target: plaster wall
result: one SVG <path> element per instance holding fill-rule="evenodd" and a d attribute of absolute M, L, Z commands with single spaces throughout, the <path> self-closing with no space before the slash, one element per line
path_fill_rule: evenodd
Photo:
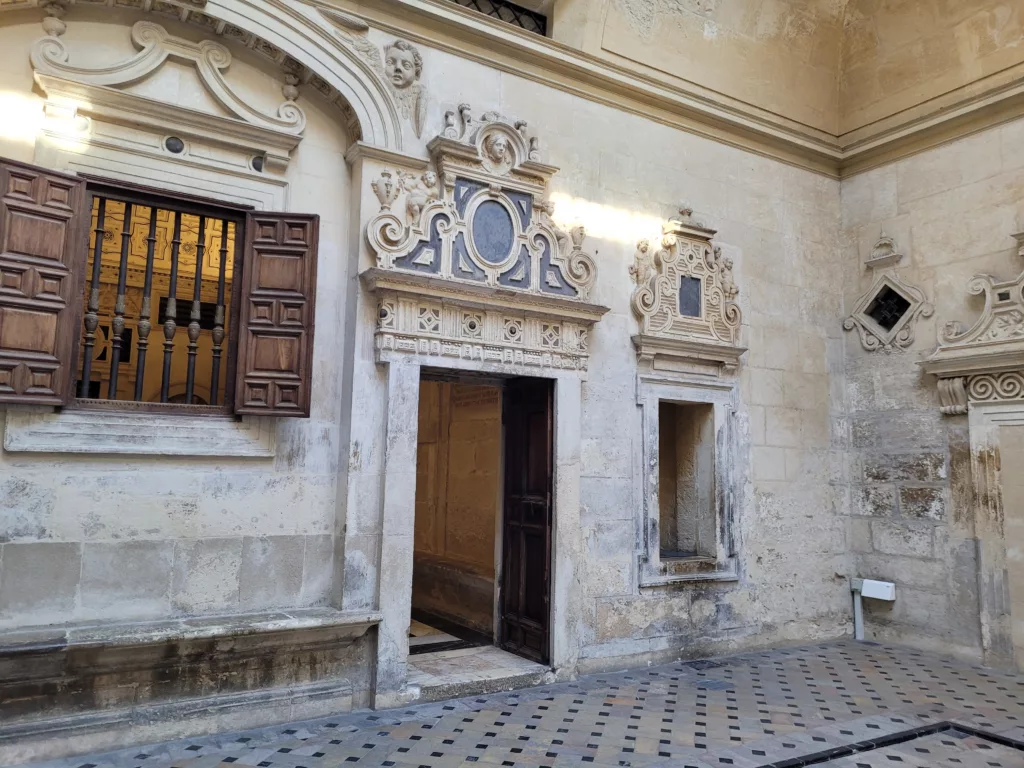
<path fill-rule="evenodd" d="M 583 50 L 664 77 L 689 81 L 710 91 L 821 131 L 837 133 L 838 91 L 842 27 L 842 4 L 826 0 L 795 3 L 776 2 L 687 0 L 557 0 L 552 20 L 552 37 Z"/>
<path fill-rule="evenodd" d="M 995 0 L 847 0 L 842 33 L 839 134 L 846 133 L 959 90 L 967 97 L 1012 81 L 1024 72 L 1024 45 L 1020 42 L 1024 25 L 1024 9 L 1019 3 Z"/>
<path fill-rule="evenodd" d="M 897 270 L 901 279 L 922 289 L 935 308 L 935 315 L 918 323 L 915 342 L 905 351 L 867 353 L 853 331 L 846 338 L 846 393 L 852 441 L 850 543 L 860 575 L 896 581 L 898 592 L 896 603 L 868 605 L 868 626 L 876 639 L 907 642 L 977 659 L 980 652 L 978 577 L 975 507 L 967 416 L 942 416 L 934 378 L 922 375 L 917 363 L 935 348 L 938 328 L 949 321 L 973 322 L 983 309 L 979 300 L 967 294 L 966 285 L 973 274 L 986 273 L 1008 280 L 1019 274 L 1022 266 L 1011 234 L 1021 229 L 1024 169 L 1017 150 L 1024 132 L 1024 121 L 1017 121 L 851 178 L 842 184 L 842 246 L 846 312 L 874 280 L 862 263 L 882 230 L 895 239 L 904 257 Z"/>
<path fill-rule="evenodd" d="M 330 598 L 335 518 L 334 509 L 341 415 L 339 387 L 342 359 L 339 327 L 346 299 L 342 287 L 350 270 L 343 238 L 347 223 L 348 169 L 342 155 L 349 142 L 338 108 L 319 102 L 314 95 L 303 99 L 309 127 L 286 172 L 288 209 L 321 214 L 318 290 L 312 416 L 309 420 L 277 420 L 274 458 L 190 458 L 16 453 L 4 450 L 0 461 L 0 627 L 98 620 L 133 620 L 293 608 L 328 604 Z M 37 15 L 11 14 L 0 27 L 0 99 L 5 115 L 0 131 L 0 155 L 33 162 L 38 146 L 44 98 L 33 87 L 29 44 L 42 35 Z M 100 19 L 75 11 L 64 37 L 72 62 L 85 65 L 114 64 L 135 53 L 128 30 L 139 16 L 108 13 Z M 188 65 L 171 63 L 132 89 L 186 107 L 222 114 Z M 243 50 L 236 49 L 226 79 L 255 106 L 273 111 L 281 101 L 281 80 Z M 170 33 L 198 41 L 204 33 L 159 17 Z"/>

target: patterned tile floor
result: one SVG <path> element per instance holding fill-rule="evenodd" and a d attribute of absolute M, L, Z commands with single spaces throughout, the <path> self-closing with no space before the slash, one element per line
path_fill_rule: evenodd
<path fill-rule="evenodd" d="M 1024 676 L 991 671 L 909 649 L 848 641 L 582 677 L 578 681 L 381 712 L 362 712 L 316 721 L 169 743 L 38 764 L 50 768 L 224 768 L 235 764 L 263 768 L 323 768 L 373 766 L 392 768 L 447 768 L 472 765 L 537 767 L 702 768 L 820 765 L 839 768 L 1024 768 Z"/>

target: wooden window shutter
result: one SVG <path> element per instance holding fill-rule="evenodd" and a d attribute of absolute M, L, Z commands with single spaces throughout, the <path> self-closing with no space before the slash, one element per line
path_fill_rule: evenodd
<path fill-rule="evenodd" d="M 82 305 L 83 282 L 87 258 L 89 218 L 85 181 L 76 177 L 0 158 L 0 404 L 63 405 L 72 393 Z"/>
<path fill-rule="evenodd" d="M 261 212 L 247 214 L 242 275 L 235 410 L 238 414 L 309 417 L 310 409 L 319 217 L 315 215 Z"/>

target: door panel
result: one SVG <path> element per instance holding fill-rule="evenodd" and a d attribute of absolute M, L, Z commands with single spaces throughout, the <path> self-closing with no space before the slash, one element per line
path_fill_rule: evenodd
<path fill-rule="evenodd" d="M 505 385 L 502 417 L 505 423 L 505 470 L 500 645 L 507 650 L 544 663 L 549 661 L 549 645 L 553 470 L 553 382 L 537 379 L 512 379 Z"/>

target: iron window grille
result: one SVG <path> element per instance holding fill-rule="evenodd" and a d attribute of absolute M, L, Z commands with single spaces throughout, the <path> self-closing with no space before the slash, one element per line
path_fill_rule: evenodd
<path fill-rule="evenodd" d="M 536 33 L 543 36 L 547 36 L 547 18 L 541 14 L 522 7 L 506 0 L 452 0 L 462 6 L 475 10 L 491 17 L 519 27 L 527 31 Z"/>

